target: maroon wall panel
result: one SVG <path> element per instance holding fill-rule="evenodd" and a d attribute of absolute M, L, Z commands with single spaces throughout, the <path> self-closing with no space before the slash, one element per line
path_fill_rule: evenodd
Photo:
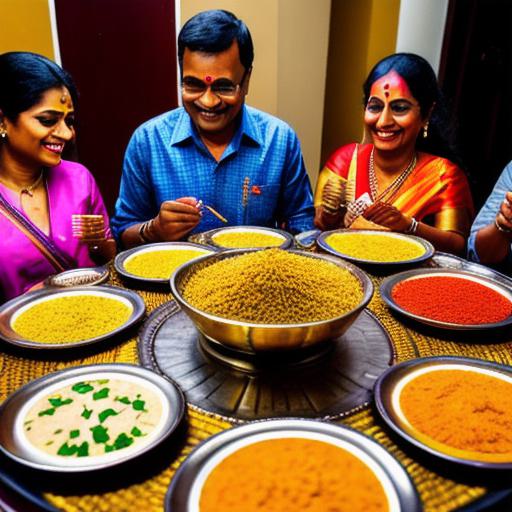
<path fill-rule="evenodd" d="M 123 156 L 129 139 L 135 128 L 145 120 L 177 106 L 177 87 L 175 16 L 174 0 L 55 0 L 62 66 L 72 74 L 80 94 L 77 122 L 77 159 L 91 170 L 99 184 L 110 212 L 118 195 Z"/>

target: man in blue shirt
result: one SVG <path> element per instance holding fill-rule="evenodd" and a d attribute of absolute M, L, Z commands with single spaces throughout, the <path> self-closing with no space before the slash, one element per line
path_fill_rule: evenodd
<path fill-rule="evenodd" d="M 182 94 L 183 106 L 146 122 L 135 131 L 126 151 L 120 191 L 112 224 L 115 235 L 126 248 L 148 242 L 179 240 L 190 234 L 224 226 L 221 220 L 199 205 L 199 200 L 215 209 L 227 219 L 229 225 L 252 225 L 281 227 L 293 233 L 312 229 L 314 212 L 311 188 L 304 164 L 298 139 L 293 130 L 283 121 L 244 104 L 252 71 L 253 51 L 251 36 L 245 24 L 227 11 L 216 10 L 199 13 L 185 24 L 178 37 L 178 54 L 182 78 Z"/>

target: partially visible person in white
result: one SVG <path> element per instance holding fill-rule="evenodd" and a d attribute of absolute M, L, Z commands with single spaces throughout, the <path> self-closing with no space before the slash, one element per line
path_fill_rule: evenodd
<path fill-rule="evenodd" d="M 468 258 L 479 263 L 493 265 L 502 265 L 509 274 L 512 268 L 512 160 L 503 170 L 491 193 L 473 223 L 468 241 Z"/>

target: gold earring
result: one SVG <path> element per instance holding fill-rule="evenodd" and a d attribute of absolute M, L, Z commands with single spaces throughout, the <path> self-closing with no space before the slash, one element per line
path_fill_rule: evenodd
<path fill-rule="evenodd" d="M 428 128 L 429 124 L 428 122 L 424 125 L 423 130 L 423 138 L 427 138 L 428 134 Z"/>

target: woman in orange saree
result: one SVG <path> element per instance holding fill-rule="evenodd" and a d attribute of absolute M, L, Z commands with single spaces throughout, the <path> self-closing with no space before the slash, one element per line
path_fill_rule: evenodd
<path fill-rule="evenodd" d="M 320 229 L 333 229 L 339 227 L 382 229 L 415 234 L 428 240 L 439 250 L 462 254 L 473 215 L 473 205 L 468 183 L 463 171 L 445 156 L 451 155 L 441 133 L 441 96 L 435 75 L 429 64 L 421 57 L 411 54 L 395 54 L 380 61 L 370 73 L 365 83 L 365 127 L 372 140 L 371 144 L 351 144 L 341 147 L 333 153 L 320 173 L 315 194 L 316 217 L 315 222 Z"/>

